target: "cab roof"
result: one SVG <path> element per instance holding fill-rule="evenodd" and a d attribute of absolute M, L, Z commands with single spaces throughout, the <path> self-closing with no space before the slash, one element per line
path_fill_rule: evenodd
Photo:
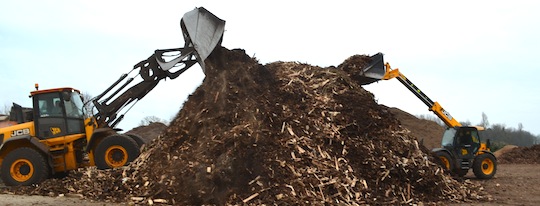
<path fill-rule="evenodd" d="M 33 91 L 30 93 L 32 97 L 33 96 L 39 94 L 52 93 L 56 92 L 69 91 L 74 91 L 78 93 L 80 93 L 80 91 L 76 89 L 69 87 L 63 87 L 59 88 L 55 88 L 51 89 L 39 90 Z"/>

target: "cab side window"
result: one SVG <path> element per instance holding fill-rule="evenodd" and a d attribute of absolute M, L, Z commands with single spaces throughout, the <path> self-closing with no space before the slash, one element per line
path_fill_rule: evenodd
<path fill-rule="evenodd" d="M 60 97 L 57 93 L 53 93 L 49 94 L 46 94 L 40 95 L 38 100 L 39 114 L 40 117 L 62 117 L 63 115 L 61 104 L 62 103 Z"/>
<path fill-rule="evenodd" d="M 471 132 L 472 142 L 478 144 L 480 143 L 479 137 L 478 139 L 479 136 L 477 131 L 473 131 Z"/>

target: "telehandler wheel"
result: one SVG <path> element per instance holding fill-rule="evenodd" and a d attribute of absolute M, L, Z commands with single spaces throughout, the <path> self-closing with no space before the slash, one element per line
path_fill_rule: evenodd
<path fill-rule="evenodd" d="M 448 171 L 451 172 L 453 171 L 454 167 L 453 161 L 450 155 L 446 152 L 442 151 L 439 151 L 435 153 L 438 158 L 439 158 L 441 165 L 442 166 Z"/>
<path fill-rule="evenodd" d="M 28 186 L 33 184 L 40 183 L 48 177 L 50 172 L 49 167 L 44 156 L 40 153 L 32 148 L 27 147 L 23 147 L 14 150 L 7 154 L 2 163 L 1 170 L 1 177 L 3 181 L 6 185 L 13 186 Z"/>
<path fill-rule="evenodd" d="M 135 159 L 139 156 L 140 152 L 137 142 L 131 138 L 127 136 L 121 135 L 113 135 L 104 138 L 96 147 L 94 155 L 95 162 L 98 169 L 102 169 L 115 168 L 127 165 L 127 164 Z"/>
<path fill-rule="evenodd" d="M 488 153 L 484 153 L 475 157 L 473 164 L 473 172 L 477 178 L 482 179 L 488 179 L 492 178 L 495 174 L 497 169 L 497 164 L 496 160 L 494 156 Z"/>

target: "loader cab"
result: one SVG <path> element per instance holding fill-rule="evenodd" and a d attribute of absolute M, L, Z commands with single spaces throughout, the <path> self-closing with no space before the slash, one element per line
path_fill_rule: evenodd
<path fill-rule="evenodd" d="M 441 144 L 443 148 L 451 151 L 459 158 L 469 159 L 474 157 L 480 147 L 480 137 L 478 134 L 478 127 L 452 127 L 454 128 L 449 128 L 444 132 Z"/>
<path fill-rule="evenodd" d="M 79 91 L 72 88 L 56 88 L 58 89 L 38 90 L 30 93 L 33 100 L 34 116 L 36 136 L 40 139 L 46 139 L 73 134 L 77 134 L 84 133 L 84 123 L 83 102 Z"/>
<path fill-rule="evenodd" d="M 480 139 L 477 127 L 456 127 L 452 128 L 449 128 L 444 132 L 442 140 L 442 146 L 448 150 L 453 152 L 457 157 L 459 159 L 472 159 L 478 151 L 480 147 Z"/>

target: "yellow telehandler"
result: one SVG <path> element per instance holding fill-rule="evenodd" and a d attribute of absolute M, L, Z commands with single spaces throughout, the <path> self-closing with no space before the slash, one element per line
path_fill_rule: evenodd
<path fill-rule="evenodd" d="M 122 134 L 115 127 L 123 118 L 125 113 L 139 100 L 152 90 L 161 80 L 167 78 L 174 79 L 198 62 L 205 72 L 204 61 L 217 46 L 221 43 L 224 30 L 225 21 L 220 19 L 205 9 L 201 7 L 184 14 L 180 22 L 186 46 L 180 48 L 157 50 L 147 59 L 140 62 L 128 73 L 123 75 L 102 93 L 88 102 L 93 105 L 92 114 L 86 114 L 84 101 L 79 90 L 68 87 L 40 90 L 37 84 L 30 94 L 33 104 L 32 108 L 24 108 L 14 103 L 9 116 L 0 131 L 0 177 L 6 185 L 30 185 L 38 183 L 51 176 L 61 174 L 81 167 L 96 166 L 100 169 L 114 168 L 123 166 L 135 159 L 139 155 L 143 140 L 136 135 Z M 129 74 L 136 70 L 135 75 L 129 78 Z M 139 79 L 143 80 L 136 84 L 132 81 Z"/>
<path fill-rule="evenodd" d="M 382 52 L 371 56 L 371 63 L 361 71 L 361 75 L 366 78 L 361 81 L 363 85 L 372 83 L 381 80 L 387 80 L 395 78 L 414 94 L 437 116 L 444 122 L 447 127 L 442 138 L 442 147 L 433 149 L 433 151 L 440 159 L 444 167 L 453 173 L 463 177 L 471 168 L 477 178 L 484 179 L 490 179 L 495 175 L 497 168 L 497 162 L 496 158 L 490 150 L 490 143 L 489 139 L 482 143 L 478 132 L 485 129 L 483 127 L 473 126 L 463 126 L 445 110 L 442 107 L 438 102 L 434 102 L 417 87 L 402 73 L 397 69 L 392 69 L 389 63 L 384 63 Z"/>

